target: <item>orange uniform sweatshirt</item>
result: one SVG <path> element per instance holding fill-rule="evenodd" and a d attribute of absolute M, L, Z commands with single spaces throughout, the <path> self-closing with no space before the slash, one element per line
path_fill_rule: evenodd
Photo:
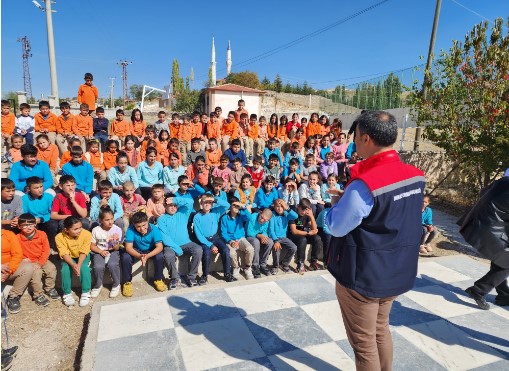
<path fill-rule="evenodd" d="M 255 125 L 249 125 L 248 133 L 248 137 L 254 140 L 259 139 L 259 127 L 256 123 Z"/>
<path fill-rule="evenodd" d="M 218 140 L 218 142 L 221 136 L 221 128 L 220 123 L 214 123 L 210 121 L 206 124 L 207 136 L 210 140 L 210 138 L 214 138 Z"/>
<path fill-rule="evenodd" d="M 120 137 L 124 137 L 131 134 L 130 130 L 130 126 L 129 122 L 125 121 L 126 120 L 118 121 L 116 119 L 112 121 L 110 129 L 110 135 L 115 135 Z"/>
<path fill-rule="evenodd" d="M 48 260 L 50 253 L 50 248 L 47 236 L 45 232 L 38 230 L 37 229 L 35 235 L 30 239 L 20 233 L 17 237 L 23 253 L 23 258 L 27 258 L 33 263 L 37 263 L 41 266 L 45 264 Z"/>
<path fill-rule="evenodd" d="M 70 114 L 66 116 L 60 115 L 58 116 L 56 124 L 56 129 L 57 133 L 62 134 L 71 134 L 73 131 L 73 127 L 75 119 L 75 115 Z"/>
<path fill-rule="evenodd" d="M 1 115 L 1 133 L 7 135 L 12 135 L 14 132 L 15 122 L 16 118 L 14 114 L 10 112 L 6 115 Z"/>
<path fill-rule="evenodd" d="M 9 264 L 10 274 L 12 275 L 16 271 L 20 264 L 23 258 L 23 252 L 21 247 L 19 241 L 14 233 L 8 230 L 1 229 L 1 260 L 2 264 Z"/>
<path fill-rule="evenodd" d="M 179 141 L 183 141 L 189 143 L 190 143 L 192 138 L 193 138 L 193 127 L 189 124 L 181 124 L 180 126 L 179 124 L 178 139 Z"/>
<path fill-rule="evenodd" d="M 51 144 L 44 150 L 41 149 L 37 146 L 38 151 L 37 158 L 47 163 L 53 172 L 56 168 L 57 164 L 57 160 L 59 156 L 59 152 L 58 148 L 55 144 Z"/>
<path fill-rule="evenodd" d="M 35 124 L 35 131 L 37 132 L 41 132 L 42 130 L 46 130 L 49 132 L 56 132 L 57 130 L 57 116 L 53 113 L 51 111 L 45 119 L 39 111 L 35 116 L 34 116 Z"/>
<path fill-rule="evenodd" d="M 118 152 L 111 153 L 110 151 L 107 151 L 103 153 L 103 157 L 104 167 L 107 171 L 108 170 L 113 167 L 116 166 L 116 158 L 118 154 Z"/>
<path fill-rule="evenodd" d="M 75 135 L 82 136 L 88 136 L 92 137 L 93 135 L 93 118 L 90 116 L 84 116 L 80 114 L 79 114 L 75 116 L 75 119 L 73 125 L 72 130 Z"/>
<path fill-rule="evenodd" d="M 232 139 L 236 139 L 238 136 L 238 122 L 234 120 L 228 124 L 228 120 L 224 120 L 221 128 L 221 132 L 222 136 L 230 136 L 230 140 Z"/>
<path fill-rule="evenodd" d="M 145 134 L 145 130 L 147 125 L 146 125 L 145 121 L 137 122 L 136 121 L 130 123 L 130 133 L 138 137 L 146 135 Z"/>
<path fill-rule="evenodd" d="M 222 155 L 222 151 L 218 148 L 217 147 L 215 151 L 211 151 L 210 149 L 206 150 L 206 163 L 207 165 L 216 167 L 220 165 L 220 158 Z"/>
<path fill-rule="evenodd" d="M 103 155 L 100 151 L 98 151 L 94 153 L 90 152 L 86 152 L 85 154 L 85 158 L 87 162 L 89 162 L 94 170 L 101 169 L 99 170 L 104 170 L 104 166 Z"/>
<path fill-rule="evenodd" d="M 98 91 L 97 87 L 93 86 L 90 86 L 86 84 L 83 84 L 79 87 L 77 95 L 78 101 L 80 104 L 84 103 L 88 105 L 90 110 L 95 110 L 96 106 L 96 102 L 98 98 Z"/>

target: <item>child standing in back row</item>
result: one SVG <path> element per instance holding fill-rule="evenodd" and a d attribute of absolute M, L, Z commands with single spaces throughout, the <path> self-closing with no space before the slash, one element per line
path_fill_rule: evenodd
<path fill-rule="evenodd" d="M 93 114 L 99 94 L 97 87 L 93 85 L 93 75 L 90 73 L 85 73 L 84 77 L 85 83 L 79 86 L 77 95 L 78 99 L 78 103 L 83 104 L 87 104 L 90 110 L 90 114 Z"/>

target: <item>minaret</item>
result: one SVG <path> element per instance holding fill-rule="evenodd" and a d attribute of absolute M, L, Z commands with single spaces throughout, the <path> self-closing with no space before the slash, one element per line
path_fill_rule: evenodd
<path fill-rule="evenodd" d="M 212 86 L 216 86 L 216 58 L 214 41 L 214 37 L 213 36 L 212 42 L 211 61 L 211 80 Z"/>
<path fill-rule="evenodd" d="M 231 72 L 232 61 L 231 58 L 231 53 L 230 40 L 228 41 L 227 56 L 226 64 L 227 68 L 227 77 Z"/>

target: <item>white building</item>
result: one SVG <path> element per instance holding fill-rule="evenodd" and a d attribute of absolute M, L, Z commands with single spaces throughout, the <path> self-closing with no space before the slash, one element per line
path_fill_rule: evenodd
<path fill-rule="evenodd" d="M 234 84 L 226 84 L 207 88 L 205 91 L 205 112 L 209 113 L 214 111 L 215 107 L 220 106 L 223 112 L 225 118 L 229 111 L 233 111 L 237 109 L 238 105 L 238 100 L 243 99 L 245 102 L 245 108 L 250 114 L 254 113 L 259 116 L 261 111 L 262 96 L 266 93 L 262 90 L 255 89 Z"/>

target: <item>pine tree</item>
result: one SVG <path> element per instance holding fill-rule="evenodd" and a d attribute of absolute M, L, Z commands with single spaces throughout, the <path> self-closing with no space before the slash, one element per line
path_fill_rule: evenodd
<path fill-rule="evenodd" d="M 183 78 L 180 77 L 179 72 L 179 63 L 177 59 L 174 59 L 172 63 L 172 70 L 171 83 L 174 96 L 179 94 L 183 91 L 184 87 L 184 83 Z"/>
<path fill-rule="evenodd" d="M 277 92 L 281 92 L 283 89 L 283 85 L 282 80 L 279 74 L 277 74 L 274 80 L 273 86 L 274 84 L 274 90 Z"/>

